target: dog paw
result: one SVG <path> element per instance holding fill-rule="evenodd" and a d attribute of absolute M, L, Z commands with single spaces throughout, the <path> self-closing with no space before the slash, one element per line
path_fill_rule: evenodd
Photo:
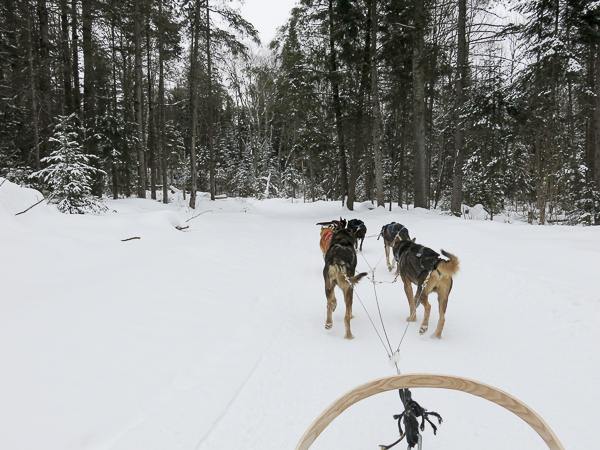
<path fill-rule="evenodd" d="M 328 330 L 332 328 L 332 323 L 326 323 L 325 325 L 325 329 L 327 329 Z"/>
<path fill-rule="evenodd" d="M 351 340 L 355 338 L 354 337 L 352 334 L 346 334 L 345 337 L 345 339 Z"/>
<path fill-rule="evenodd" d="M 417 319 L 415 314 L 414 316 L 410 316 L 406 318 L 406 321 L 409 322 L 415 322 Z"/>
<path fill-rule="evenodd" d="M 441 334 L 439 334 L 435 333 L 430 336 L 432 338 L 442 339 L 441 338 Z"/>
<path fill-rule="evenodd" d="M 426 333 L 428 329 L 428 326 L 421 326 L 419 332 L 420 335 L 422 335 Z"/>

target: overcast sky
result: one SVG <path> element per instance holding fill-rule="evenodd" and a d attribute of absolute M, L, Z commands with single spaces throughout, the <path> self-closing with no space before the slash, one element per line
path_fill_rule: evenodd
<path fill-rule="evenodd" d="M 297 0 L 245 0 L 240 9 L 243 17 L 254 25 L 259 32 L 261 41 L 266 46 L 275 36 L 277 28 L 285 24 L 289 16 L 290 11 L 294 6 Z"/>

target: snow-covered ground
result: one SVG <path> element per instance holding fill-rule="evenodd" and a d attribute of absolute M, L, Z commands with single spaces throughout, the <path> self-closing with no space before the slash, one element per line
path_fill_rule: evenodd
<path fill-rule="evenodd" d="M 42 197 L 40 193 L 5 182 L 0 187 L 0 448 L 9 450 L 134 449 L 253 449 L 270 450 L 293 449 L 305 430 L 324 408 L 349 389 L 376 378 L 396 374 L 360 302 L 379 326 L 373 283 L 365 279 L 356 287 L 352 342 L 344 339 L 342 294 L 331 331 L 324 330 L 326 311 L 318 222 L 342 217 L 364 219 L 370 236 L 378 234 L 384 223 L 402 222 L 419 243 L 456 254 L 462 263 L 450 297 L 443 340 L 429 339 L 438 318 L 435 294 L 429 333 L 420 337 L 417 322 L 410 325 L 401 349 L 401 372 L 455 374 L 496 386 L 524 401 L 545 419 L 567 449 L 599 449 L 600 388 L 597 381 L 600 364 L 600 227 L 533 226 L 517 222 L 464 220 L 425 210 L 386 210 L 363 203 L 352 213 L 336 202 L 305 203 L 281 199 L 261 201 L 243 199 L 209 200 L 203 195 L 194 211 L 177 195 L 170 205 L 143 199 L 106 200 L 109 211 L 102 215 L 66 215 L 43 203 L 15 217 Z M 441 413 L 444 421 L 435 437 L 429 428 L 424 434 L 424 449 L 544 449 L 546 445 L 528 425 L 501 407 L 461 392 L 414 388 L 413 397 L 425 408 Z M 369 398 L 349 408 L 316 440 L 313 449 L 375 449 L 398 438 L 393 415 L 403 411 L 396 391 Z M 376 291 L 391 344 L 396 347 L 405 328 L 408 305 L 400 282 L 377 284 Z M 385 265 L 382 241 L 369 237 L 358 260 L 358 270 L 376 267 L 376 280 L 393 281 Z"/>

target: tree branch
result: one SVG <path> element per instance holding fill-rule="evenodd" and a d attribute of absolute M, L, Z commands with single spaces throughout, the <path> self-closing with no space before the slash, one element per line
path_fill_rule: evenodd
<path fill-rule="evenodd" d="M 203 214 L 208 212 L 212 212 L 212 210 L 209 210 L 201 212 L 195 216 L 191 217 L 191 218 L 186 220 L 186 223 L 199 216 Z"/>
<path fill-rule="evenodd" d="M 25 210 L 15 214 L 15 216 L 17 216 L 24 213 L 28 211 L 40 203 L 45 200 L 45 197 L 44 197 L 36 203 L 31 206 Z"/>

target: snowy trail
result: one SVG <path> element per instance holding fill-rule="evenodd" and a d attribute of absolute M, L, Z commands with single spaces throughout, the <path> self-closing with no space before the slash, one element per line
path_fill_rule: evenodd
<path fill-rule="evenodd" d="M 480 225 L 447 218 L 430 218 L 403 212 L 396 215 L 375 211 L 358 215 L 370 226 L 368 234 L 376 234 L 382 225 L 394 220 L 407 224 L 415 236 L 427 235 L 427 245 L 455 252 L 462 259 L 462 269 L 451 297 L 446 332 L 441 342 L 417 335 L 418 326 L 411 325 L 403 349 L 404 371 L 457 374 L 485 381 L 509 391 L 545 413 L 546 420 L 560 429 L 562 415 L 555 406 L 560 390 L 572 392 L 571 379 L 593 386 L 589 368 L 599 366 L 598 357 L 578 350 L 581 336 L 566 336 L 561 332 L 577 320 L 571 304 L 559 302 L 561 294 L 581 295 L 589 299 L 599 298 L 594 287 L 569 286 L 568 280 L 575 275 L 592 276 L 594 266 L 575 268 L 567 263 L 576 255 L 566 254 L 562 261 L 552 261 L 552 247 L 544 247 L 546 241 L 533 238 L 539 233 L 519 239 L 519 255 L 513 258 L 515 237 L 500 237 L 483 253 L 490 230 L 479 231 Z M 297 283 L 306 287 L 285 300 L 297 314 L 287 316 L 281 332 L 227 412 L 200 449 L 221 448 L 224 442 L 234 448 L 293 448 L 306 427 L 330 403 L 345 391 L 368 380 L 393 373 L 388 366 L 385 353 L 361 306 L 357 303 L 352 324 L 356 339 L 351 342 L 343 340 L 343 306 L 334 313 L 334 328 L 330 331 L 324 331 L 325 302 L 317 231 L 308 228 L 300 261 L 305 261 L 293 276 L 299 276 Z M 461 393 L 423 390 L 415 394 L 429 408 L 444 412 L 443 439 L 428 437 L 427 448 L 546 448 L 540 438 L 523 422 L 495 405 Z M 394 394 L 384 399 L 370 399 L 346 412 L 314 443 L 314 448 L 364 448 L 375 443 L 390 443 L 396 434 L 392 414 L 399 412 L 399 401 Z M 381 284 L 377 289 L 394 349 L 404 328 L 408 307 L 400 284 Z M 364 256 L 372 267 L 378 262 L 377 277 L 390 282 L 393 278 L 384 265 L 382 243 L 370 238 L 365 244 Z M 578 404 L 592 412 L 599 393 L 593 389 L 590 396 L 583 389 L 580 395 L 561 399 L 576 411 Z M 372 285 L 363 281 L 355 290 L 368 307 L 373 305 Z M 591 325 L 584 340 L 599 342 L 596 326 Z M 594 254 L 600 249 L 587 246 L 573 251 Z M 598 305 L 586 303 L 589 314 L 598 314 Z M 559 290 L 549 286 L 554 277 L 561 279 Z M 369 270 L 365 260 L 359 255 L 359 270 Z M 589 434 L 582 422 L 576 429 L 584 436 Z M 447 228 L 436 243 L 440 222 Z M 591 363 L 581 372 L 583 355 Z M 569 430 L 563 430 L 564 444 L 568 446 Z M 580 238 L 562 237 L 568 244 Z M 549 295 L 550 312 L 543 300 Z M 371 309 L 372 318 L 377 322 L 376 310 Z M 437 320 L 437 312 L 432 312 L 433 325 Z M 320 215 L 315 221 L 328 219 Z"/>
<path fill-rule="evenodd" d="M 212 202 L 201 197 L 198 209 L 190 212 L 182 200 L 167 206 L 149 200 L 131 199 L 107 202 L 114 212 L 101 216 L 66 216 L 42 205 L 15 219 L 13 213 L 31 204 L 35 194 L 4 186 L 0 192 L 0 232 L 2 295 L 0 302 L 0 352 L 4 361 L 0 377 L 0 447 L 13 450 L 128 449 L 293 449 L 303 432 L 324 408 L 349 389 L 370 380 L 395 373 L 389 366 L 385 352 L 357 297 L 354 304 L 353 341 L 344 340 L 344 307 L 340 291 L 332 330 L 324 330 L 326 307 L 317 222 L 341 217 L 363 219 L 371 236 L 392 220 L 405 224 L 419 243 L 456 254 L 462 262 L 450 299 L 442 341 L 429 338 L 438 318 L 435 294 L 429 333 L 418 336 L 418 322 L 410 325 L 402 347 L 401 371 L 455 374 L 489 383 L 522 399 L 549 423 L 566 448 L 600 448 L 600 440 L 594 432 L 600 393 L 596 382 L 600 361 L 600 281 L 597 274 L 600 237 L 599 228 L 543 227 L 457 219 L 422 210 L 369 210 L 365 203 L 352 214 L 336 202 L 298 203 L 287 200 L 249 201 L 234 199 Z M 463 393 L 423 389 L 412 392 L 419 404 L 444 416 L 437 437 L 426 431 L 424 448 L 544 449 L 543 442 L 524 422 L 497 406 Z M 401 411 L 397 392 L 369 398 L 344 412 L 317 440 L 312 448 L 373 448 L 395 441 L 398 432 L 392 415 Z M 395 349 L 406 326 L 408 307 L 401 283 L 377 285 L 377 293 L 390 342 Z M 358 258 L 358 271 L 377 265 L 376 280 L 391 282 L 394 277 L 385 266 L 382 241 L 368 237 Z M 372 283 L 364 279 L 355 290 L 379 328 Z M 174 229 L 177 224 L 191 226 L 185 233 Z M 135 235 L 142 239 L 121 242 Z"/>

